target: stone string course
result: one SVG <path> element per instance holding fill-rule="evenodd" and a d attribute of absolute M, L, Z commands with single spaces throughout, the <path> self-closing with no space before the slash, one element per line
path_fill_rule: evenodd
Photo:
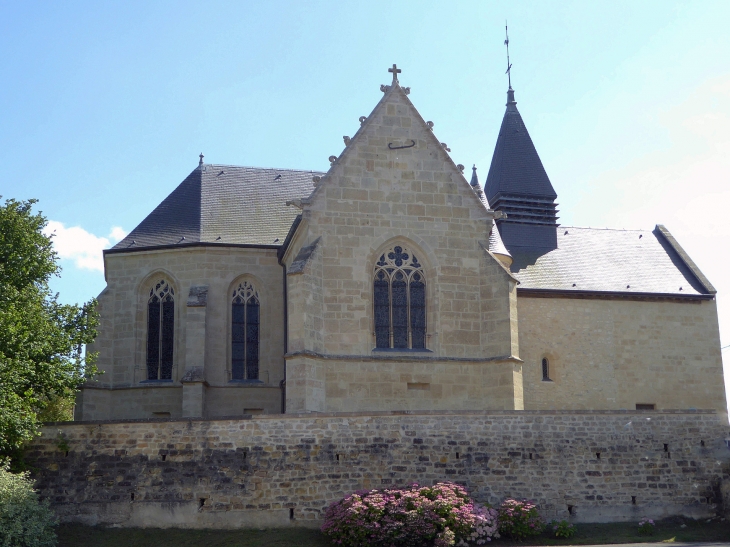
<path fill-rule="evenodd" d="M 172 420 L 48 424 L 27 452 L 28 462 L 37 469 L 38 489 L 64 521 L 137 526 L 229 527 L 250 526 L 317 526 L 328 503 L 356 490 L 449 480 L 464 484 L 479 501 L 497 503 L 507 497 L 535 499 L 544 516 L 586 521 L 624 520 L 680 514 L 702 518 L 722 510 L 730 479 L 730 452 L 725 445 L 730 429 L 714 411 L 521 411 L 433 412 L 413 413 L 325 414 L 257 416 L 250 419 Z"/>

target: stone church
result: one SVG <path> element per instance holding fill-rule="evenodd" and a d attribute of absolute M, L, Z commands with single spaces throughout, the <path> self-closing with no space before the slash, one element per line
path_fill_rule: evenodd
<path fill-rule="evenodd" d="M 101 324 L 94 350 L 103 374 L 84 386 L 76 404 L 76 420 L 244 416 L 252 414 L 445 410 L 714 409 L 725 415 L 726 404 L 714 288 L 664 226 L 645 231 L 569 227 L 558 224 L 557 196 L 518 110 L 513 88 L 508 89 L 506 109 L 483 189 L 474 167 L 469 179 L 414 106 L 393 65 L 391 85 L 381 86 L 382 98 L 345 145 L 326 173 L 210 164 L 202 161 L 126 238 L 104 253 L 106 287 L 99 297 Z"/>

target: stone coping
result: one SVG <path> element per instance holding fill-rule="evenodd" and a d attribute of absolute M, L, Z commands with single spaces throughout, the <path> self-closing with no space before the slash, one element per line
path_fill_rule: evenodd
<path fill-rule="evenodd" d="M 478 416 L 530 416 L 535 417 L 556 415 L 561 416 L 577 415 L 618 416 L 640 415 L 647 417 L 652 416 L 691 415 L 717 415 L 717 409 L 664 409 L 662 410 L 501 410 L 467 411 L 430 410 L 416 411 L 389 411 L 306 413 L 278 414 L 249 414 L 211 418 L 153 418 L 52 422 L 45 422 L 43 426 L 114 424 L 135 423 L 182 422 L 220 422 L 229 421 L 306 419 L 315 420 L 326 418 L 357 418 L 403 416 Z"/>

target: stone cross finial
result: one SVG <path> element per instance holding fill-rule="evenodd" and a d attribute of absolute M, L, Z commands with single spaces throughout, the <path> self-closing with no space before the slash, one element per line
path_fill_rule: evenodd
<path fill-rule="evenodd" d="M 389 68 L 388 71 L 389 72 L 393 74 L 393 84 L 398 83 L 398 79 L 397 74 L 402 73 L 402 70 L 397 68 L 397 64 L 393 64 L 392 68 Z"/>

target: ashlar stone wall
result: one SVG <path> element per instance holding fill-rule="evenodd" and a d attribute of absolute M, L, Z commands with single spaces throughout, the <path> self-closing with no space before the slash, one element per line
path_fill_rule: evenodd
<path fill-rule="evenodd" d="M 279 383 L 284 377 L 284 308 L 283 269 L 278 263 L 276 249 L 187 246 L 183 248 L 107 254 L 105 258 L 107 287 L 98 298 L 101 323 L 97 340 L 88 349 L 99 353 L 98 368 L 104 372 L 93 382 L 86 385 L 77 401 L 77 419 L 88 420 L 166 416 L 177 418 L 190 414 L 184 414 L 182 379 L 187 371 L 198 369 L 202 371 L 193 402 L 199 411 L 191 415 L 203 417 L 236 416 L 253 413 L 281 413 L 282 399 Z M 230 329 L 231 297 L 233 286 L 243 279 L 253 282 L 259 293 L 261 307 L 259 383 L 231 382 Z M 161 278 L 167 279 L 175 292 L 174 364 L 172 382 L 148 382 L 146 366 L 147 308 L 150 287 Z"/>
<path fill-rule="evenodd" d="M 518 301 L 520 356 L 524 360 L 523 371 L 525 409 L 635 409 L 637 404 L 655 404 L 657 409 L 674 408 L 713 408 L 726 417 L 726 405 L 716 306 L 715 301 L 573 299 L 569 298 L 537 298 L 520 295 Z M 542 381 L 542 358 L 549 360 L 550 381 Z"/>
<path fill-rule="evenodd" d="M 64 521 L 146 527 L 231 528 L 250 526 L 318 526 L 328 504 L 356 490 L 451 481 L 465 485 L 479 501 L 496 504 L 508 497 L 533 498 L 546 518 L 564 518 L 577 522 L 626 520 L 677 515 L 705 518 L 723 510 L 723 490 L 730 492 L 730 452 L 724 439 L 730 438 L 728 422 L 711 411 L 488 411 L 257 416 L 239 420 L 173 420 L 48 424 L 26 453 L 30 464 L 37 468 L 38 489 Z"/>
<path fill-rule="evenodd" d="M 518 358 L 515 279 L 486 248 L 493 216 L 485 207 L 399 85 L 390 87 L 308 199 L 303 201 L 302 221 L 284 259 L 288 269 L 289 313 L 289 353 L 287 357 L 287 411 L 319 411 L 405 409 L 517 409 L 522 408 L 521 364 Z M 379 257 L 398 244 L 422 263 L 426 287 L 426 350 L 376 351 L 373 299 L 374 270 Z M 416 384 L 420 384 L 418 397 L 406 392 Z"/>

